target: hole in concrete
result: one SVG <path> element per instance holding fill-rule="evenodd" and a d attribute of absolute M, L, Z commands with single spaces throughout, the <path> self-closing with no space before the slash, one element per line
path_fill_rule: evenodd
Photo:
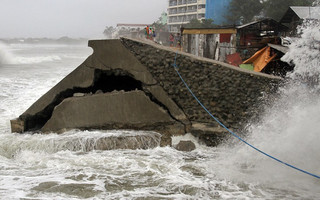
<path fill-rule="evenodd" d="M 114 70 L 110 71 L 96 70 L 95 72 L 95 76 L 93 85 L 87 88 L 78 88 L 68 89 L 58 94 L 55 98 L 45 109 L 33 116 L 30 115 L 26 116 L 21 116 L 21 119 L 25 121 L 25 131 L 35 131 L 41 129 L 50 118 L 51 118 L 54 108 L 58 105 L 65 99 L 73 96 L 74 93 L 84 93 L 90 95 L 96 93 L 99 89 L 104 93 L 108 93 L 108 92 L 124 90 L 125 91 L 130 91 L 138 89 L 138 90 L 142 90 L 142 83 L 134 79 L 131 75 L 126 72 L 122 70 Z"/>
<path fill-rule="evenodd" d="M 138 89 L 138 90 L 142 90 L 142 83 L 139 81 L 135 80 L 135 79 L 124 72 L 119 70 L 112 71 L 108 71 L 96 70 L 95 77 L 95 81 L 93 86 L 90 90 L 94 93 L 98 90 L 102 90 L 104 93 L 111 92 L 115 90 L 118 91 L 122 90 L 126 91 L 130 91 Z"/>

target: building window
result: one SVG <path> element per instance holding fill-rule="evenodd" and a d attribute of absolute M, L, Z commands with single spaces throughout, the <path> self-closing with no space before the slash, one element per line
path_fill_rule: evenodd
<path fill-rule="evenodd" d="M 175 0 L 169 2 L 169 6 L 176 6 L 177 5 L 177 1 Z"/>

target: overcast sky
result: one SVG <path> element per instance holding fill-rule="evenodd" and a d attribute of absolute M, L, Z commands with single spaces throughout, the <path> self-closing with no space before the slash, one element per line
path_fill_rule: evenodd
<path fill-rule="evenodd" d="M 75 37 L 97 37 L 102 36 L 103 29 L 107 26 L 116 26 L 117 23 L 152 23 L 160 17 L 162 12 L 167 10 L 168 0 L 0 0 L 0 38 L 31 37 L 52 37 L 56 38 L 64 36 Z"/>

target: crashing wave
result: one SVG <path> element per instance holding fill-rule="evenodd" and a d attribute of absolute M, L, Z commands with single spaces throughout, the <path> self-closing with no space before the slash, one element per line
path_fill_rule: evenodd
<path fill-rule="evenodd" d="M 62 60 L 61 57 L 54 55 L 50 56 L 46 56 L 30 57 L 16 57 L 14 61 L 15 61 L 16 64 L 35 64 L 45 62 L 51 62 L 58 61 Z"/>

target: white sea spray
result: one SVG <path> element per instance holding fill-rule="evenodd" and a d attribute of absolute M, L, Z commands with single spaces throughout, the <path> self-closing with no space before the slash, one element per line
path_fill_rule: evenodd
<path fill-rule="evenodd" d="M 319 21 L 306 20 L 299 28 L 300 37 L 295 40 L 289 47 L 289 52 L 284 56 L 282 60 L 295 65 L 295 69 L 292 73 L 288 74 L 286 84 L 279 89 L 278 97 L 273 99 L 262 114 L 260 122 L 250 124 L 248 130 L 248 137 L 245 139 L 251 144 L 264 152 L 278 159 L 291 165 L 316 175 L 320 177 L 320 162 L 319 158 L 320 146 L 320 129 L 319 125 L 320 117 L 320 96 L 319 89 L 320 55 L 319 51 L 320 31 Z M 289 167 L 266 156 L 240 142 L 233 148 L 224 147 L 227 156 L 217 156 L 217 164 L 213 164 L 211 167 L 225 166 L 218 170 L 218 177 L 227 177 L 228 180 L 239 182 L 243 181 L 258 184 L 253 187 L 258 189 L 263 185 L 264 191 L 267 189 L 290 190 L 295 187 L 293 194 L 308 191 L 311 196 L 305 198 L 314 198 L 320 195 L 319 182 L 316 178 Z"/>
<path fill-rule="evenodd" d="M 298 27 L 298 33 L 300 34 L 300 38 L 294 40 L 292 44 L 290 45 L 289 52 L 283 56 L 282 60 L 289 63 L 293 63 L 295 66 L 295 71 L 291 74 L 291 78 L 298 78 L 308 76 L 317 75 L 320 71 L 320 22 L 317 20 L 306 20 L 302 25 Z"/>
<path fill-rule="evenodd" d="M 0 66 L 6 64 L 12 64 L 14 62 L 14 58 L 12 54 L 9 50 L 9 49 L 8 45 L 4 44 L 5 43 L 0 42 Z"/>

